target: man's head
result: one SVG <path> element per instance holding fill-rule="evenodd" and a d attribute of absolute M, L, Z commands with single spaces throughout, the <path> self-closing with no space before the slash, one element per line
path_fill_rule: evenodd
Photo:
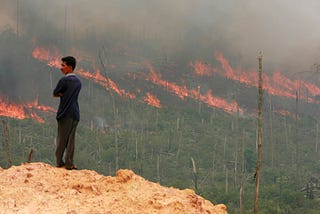
<path fill-rule="evenodd" d="M 74 57 L 70 56 L 66 56 L 61 59 L 62 63 L 61 64 L 61 69 L 62 73 L 66 74 L 71 73 L 72 73 L 76 66 L 76 59 Z"/>

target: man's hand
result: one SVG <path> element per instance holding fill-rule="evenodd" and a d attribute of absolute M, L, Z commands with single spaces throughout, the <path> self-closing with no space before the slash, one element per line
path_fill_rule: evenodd
<path fill-rule="evenodd" d="M 53 97 L 60 97 L 64 95 L 61 93 L 57 93 L 59 94 L 53 94 Z"/>

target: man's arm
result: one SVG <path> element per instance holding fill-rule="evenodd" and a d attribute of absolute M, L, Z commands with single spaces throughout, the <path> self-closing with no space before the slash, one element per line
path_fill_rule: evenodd
<path fill-rule="evenodd" d="M 53 92 L 53 97 L 59 97 L 63 96 L 63 92 L 66 90 L 64 89 L 65 87 L 62 80 L 59 80 L 59 81 L 56 87 Z"/>

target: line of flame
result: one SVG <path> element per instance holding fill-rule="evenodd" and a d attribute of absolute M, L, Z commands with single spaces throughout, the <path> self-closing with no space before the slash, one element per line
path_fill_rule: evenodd
<path fill-rule="evenodd" d="M 100 70 L 96 68 L 94 74 L 87 70 L 83 70 L 82 68 L 79 69 L 77 69 L 76 73 L 84 78 L 89 79 L 102 86 L 106 90 L 107 90 L 111 89 L 119 95 L 128 98 L 132 99 L 136 99 L 137 98 L 135 94 L 128 92 L 124 89 L 120 89 L 114 81 L 109 78 L 102 75 Z M 40 61 L 46 62 L 50 67 L 54 67 L 59 68 L 60 66 L 60 61 L 61 55 L 59 51 L 55 49 L 52 53 L 49 49 L 40 47 L 36 47 L 33 51 L 33 57 L 39 60 Z M 142 100 L 149 105 L 159 108 L 161 107 L 160 102 L 160 101 L 156 96 L 151 94 L 152 93 L 148 93 Z M 71 50 L 77 55 L 79 55 L 75 49 Z M 93 59 L 89 56 L 87 56 L 83 59 Z M 82 58 L 78 56 L 78 58 L 80 58 L 81 59 Z"/>
<path fill-rule="evenodd" d="M 38 105 L 37 102 L 20 104 L 14 103 L 8 100 L 9 99 L 5 100 L 0 97 L 0 116 L 8 117 L 18 119 L 25 119 L 30 118 L 35 120 L 40 123 L 44 123 L 44 119 L 39 116 L 38 114 L 33 111 L 33 109 L 44 111 L 54 111 L 54 109 L 50 108 L 50 107 Z M 27 113 L 26 109 L 28 109 Z"/>
<path fill-rule="evenodd" d="M 308 93 L 313 96 L 317 96 L 320 95 L 320 88 L 314 84 L 299 80 L 292 80 L 287 77 L 283 75 L 277 70 L 275 70 L 271 77 L 264 73 L 263 76 L 264 86 L 264 90 L 268 91 L 272 95 L 286 97 L 293 99 L 295 99 L 299 92 L 299 98 L 307 101 L 308 102 L 317 102 L 307 95 L 301 93 L 301 88 L 307 89 Z M 210 76 L 215 74 L 220 75 L 229 79 L 251 86 L 258 87 L 258 75 L 257 71 L 253 70 L 249 71 L 245 71 L 240 69 L 238 70 L 233 69 L 228 60 L 224 57 L 222 53 L 215 53 L 215 59 L 220 62 L 223 71 L 222 71 L 215 67 L 213 69 L 210 64 L 204 63 L 199 60 L 195 60 L 195 62 L 191 62 L 189 65 L 193 68 L 196 75 L 205 76 Z"/>
<path fill-rule="evenodd" d="M 182 86 L 178 86 L 177 84 L 166 81 L 162 79 L 161 74 L 157 73 L 153 67 L 150 63 L 146 63 L 150 71 L 150 75 L 146 77 L 146 80 L 148 80 L 152 82 L 157 85 L 163 86 L 183 100 L 185 97 L 189 97 L 195 100 L 198 100 L 202 102 L 207 104 L 209 106 L 221 109 L 231 114 L 237 112 L 242 113 L 245 111 L 241 108 L 240 108 L 236 101 L 230 102 L 226 101 L 225 99 L 213 96 L 211 91 L 209 89 L 205 95 L 201 94 L 200 95 L 199 87 L 198 90 L 194 89 L 187 89 L 186 85 Z"/>

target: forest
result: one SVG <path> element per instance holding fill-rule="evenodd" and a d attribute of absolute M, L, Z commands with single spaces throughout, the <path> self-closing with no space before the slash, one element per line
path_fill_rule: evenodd
<path fill-rule="evenodd" d="M 4 27 L 1 21 L 0 44 L 0 168 L 7 168 L 27 162 L 43 162 L 55 165 L 54 157 L 57 129 L 55 114 L 60 100 L 52 97 L 52 91 L 62 74 L 59 70 L 61 56 L 73 55 L 79 60 L 75 72 L 83 82 L 79 99 L 81 117 L 76 136 L 75 163 L 79 169 L 94 170 L 101 174 L 114 176 L 118 169 L 130 169 L 144 178 L 162 185 L 182 189 L 188 188 L 215 204 L 225 203 L 229 213 L 253 214 L 258 142 L 258 59 L 252 52 L 255 47 L 241 49 L 242 41 L 259 43 L 260 39 L 246 32 L 237 34 L 242 40 L 238 39 L 229 28 L 241 16 L 240 25 L 233 29 L 243 29 L 242 24 L 256 20 L 250 16 L 242 16 L 237 8 L 235 13 L 230 11 L 243 3 L 228 4 L 222 7 L 225 1 L 214 4 L 209 1 L 201 1 L 208 6 L 197 7 L 196 3 L 176 8 L 159 7 L 171 5 L 171 1 L 159 1 L 154 5 L 145 0 L 140 5 L 121 1 L 107 1 L 97 4 L 81 1 L 83 5 L 57 1 L 9 1 L 5 4 L 12 17 Z M 320 91 L 318 84 L 319 66 L 312 70 L 313 78 L 304 78 L 300 68 L 294 71 L 274 69 L 281 65 L 286 68 L 299 63 L 305 58 L 295 58 L 297 62 L 282 61 L 285 48 L 273 47 L 282 44 L 278 40 L 274 45 L 264 45 L 268 51 L 263 56 L 262 154 L 259 202 L 259 213 L 266 214 L 274 213 L 281 214 L 319 213 L 320 205 L 319 97 Z M 274 23 L 272 23 L 266 32 L 274 32 Z M 214 14 L 210 19 L 206 19 L 205 13 Z M 92 14 L 84 12 L 87 7 L 92 9 Z M 219 6 L 220 10 L 214 13 L 210 10 Z M 307 41 L 301 47 L 310 48 Z M 268 16 L 273 7 L 267 11 L 264 17 Z M 287 23 L 277 27 L 282 30 Z M 286 31 L 283 41 L 288 39 Z M 150 17 L 150 11 L 156 14 Z M 256 28 L 247 28 L 256 32 Z M 75 13 L 68 13 L 72 8 Z"/>
<path fill-rule="evenodd" d="M 95 91 L 93 101 L 86 102 L 89 98 L 90 94 L 83 93 L 81 108 L 84 113 L 77 132 L 75 161 L 80 169 L 91 169 L 105 175 L 115 175 L 116 169 L 131 169 L 136 173 L 151 181 L 158 182 L 162 185 L 183 189 L 188 188 L 194 189 L 197 193 L 214 203 L 223 203 L 227 205 L 229 213 L 252 213 L 255 187 L 254 180 L 257 157 L 256 147 L 257 141 L 257 119 L 254 115 L 248 116 L 237 114 L 230 114 L 218 109 L 203 107 L 199 108 L 199 104 L 195 103 L 158 108 L 114 95 L 106 95 L 99 86 L 89 86 Z M 263 143 L 259 207 L 260 213 L 317 213 L 319 208 L 319 168 L 318 119 L 302 114 L 297 117 L 285 116 L 271 111 L 266 107 L 263 112 Z M 2 117 L 1 135 L 0 166 L 4 168 L 30 161 L 29 156 L 32 149 L 32 162 L 40 161 L 55 165 L 54 156 L 56 132 L 54 113 L 47 115 L 45 123 L 40 123 L 32 119 L 19 120 L 6 117 Z M 98 106 L 101 112 L 102 117 L 91 117 L 85 113 L 91 112 L 92 106 Z M 87 91 L 88 84 L 82 90 Z"/>

